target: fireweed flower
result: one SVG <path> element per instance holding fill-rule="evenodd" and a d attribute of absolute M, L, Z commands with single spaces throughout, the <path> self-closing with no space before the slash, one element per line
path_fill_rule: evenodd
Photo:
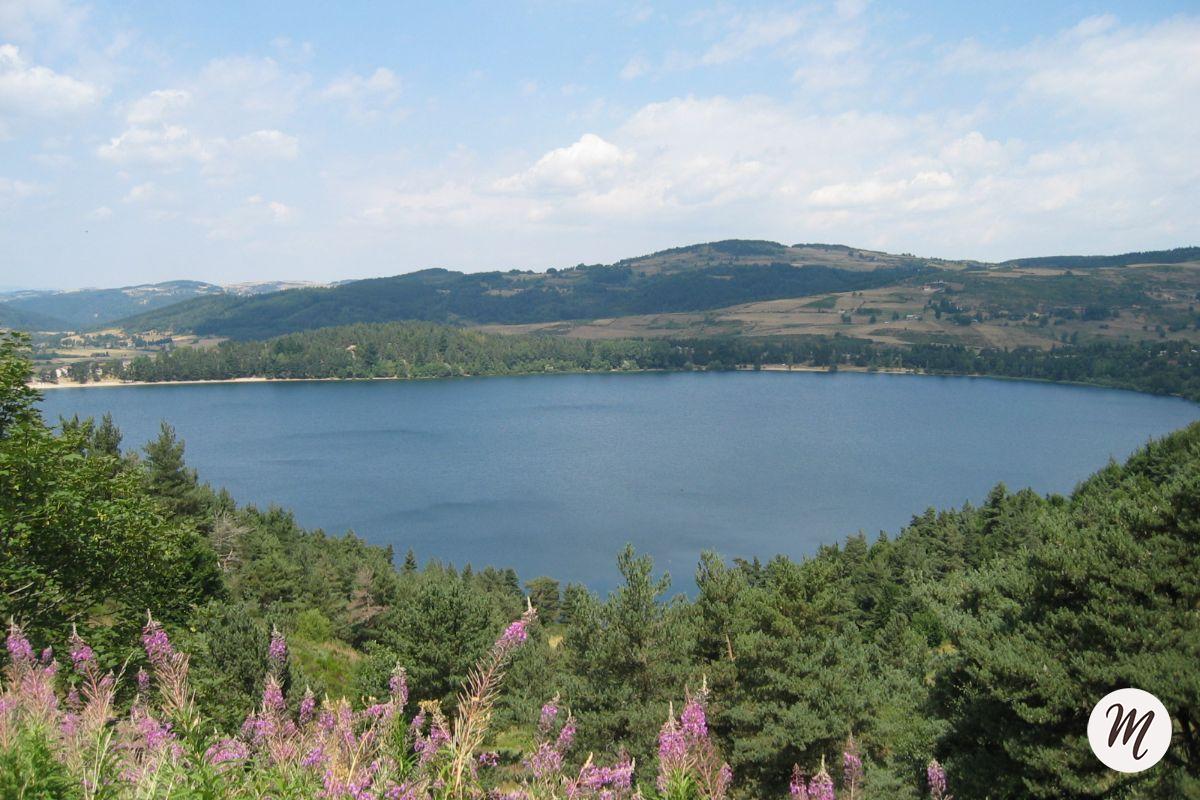
<path fill-rule="evenodd" d="M 485 751 L 478 756 L 478 764 L 482 767 L 496 767 L 499 763 L 499 754 L 494 751 Z"/>
<path fill-rule="evenodd" d="M 950 800 L 950 796 L 947 793 L 947 779 L 945 770 L 935 758 L 927 765 L 927 776 L 931 797 L 935 800 Z"/>
<path fill-rule="evenodd" d="M 798 765 L 794 765 L 791 780 L 789 786 L 789 796 L 795 800 L 809 800 L 809 794 L 805 777 Z"/>
<path fill-rule="evenodd" d="M 262 704 L 264 713 L 268 712 L 279 713 L 283 711 L 285 707 L 285 703 L 281 686 L 276 678 L 271 674 L 265 681 L 262 698 Z"/>
<path fill-rule="evenodd" d="M 306 687 L 305 693 L 299 705 L 299 720 L 302 725 L 306 725 L 312 720 L 316 705 L 316 701 L 311 689 Z"/>
<path fill-rule="evenodd" d="M 244 760 L 250 755 L 246 744 L 236 739 L 227 738 L 219 741 L 211 746 L 206 750 L 204 758 L 210 765 L 215 766 Z"/>
<path fill-rule="evenodd" d="M 507 654 L 518 647 L 526 641 L 528 637 L 527 624 L 526 620 L 522 618 L 511 623 L 495 644 L 495 649 L 497 653 Z"/>
<path fill-rule="evenodd" d="M 148 621 L 143 630 L 142 640 L 145 651 L 150 662 L 157 669 L 169 668 L 175 660 L 176 654 L 164 629 L 158 622 L 148 617 Z"/>
<path fill-rule="evenodd" d="M 14 665 L 19 666 L 32 663 L 34 659 L 34 653 L 31 645 L 18 626 L 11 622 L 6 642 L 6 648 Z"/>
<path fill-rule="evenodd" d="M 857 744 L 851 734 L 848 738 L 843 754 L 843 782 L 850 795 L 851 799 L 855 798 L 863 773 L 863 765 Z"/>
<path fill-rule="evenodd" d="M 556 748 L 560 753 L 564 753 L 569 750 L 573 742 L 576 732 L 576 726 L 572 717 L 568 717 L 559 733 L 556 743 Z"/>
<path fill-rule="evenodd" d="M 143 709 L 135 707 L 132 717 L 135 727 L 141 739 L 142 746 L 151 753 L 158 753 L 174 742 L 175 736 L 171 729 L 171 724 L 167 722 L 162 722 L 156 719 Z"/>
<path fill-rule="evenodd" d="M 686 737 L 679 728 L 673 715 L 670 715 L 660 732 L 659 737 L 658 755 L 659 767 L 657 784 L 660 791 L 666 792 L 673 776 L 683 771 L 686 767 L 688 750 Z"/>
<path fill-rule="evenodd" d="M 809 783 L 808 788 L 808 796 L 810 800 L 835 800 L 834 784 L 832 779 L 825 769 L 823 761 L 822 768 L 812 779 Z"/>
<path fill-rule="evenodd" d="M 687 702 L 680 716 L 680 722 L 684 734 L 693 739 L 703 739 L 707 737 L 707 722 L 704 707 L 700 701 L 694 698 Z"/>
<path fill-rule="evenodd" d="M 535 751 L 524 760 L 525 766 L 539 779 L 545 778 L 560 771 L 563 763 L 563 756 L 553 745 L 544 741 L 539 743 Z"/>
<path fill-rule="evenodd" d="M 268 650 L 268 659 L 272 667 L 276 669 L 282 669 L 286 661 L 288 652 L 286 641 L 276 626 L 272 628 Z"/>
<path fill-rule="evenodd" d="M 77 672 L 84 674 L 95 664 L 95 654 L 91 647 L 87 645 L 79 635 L 76 629 L 72 625 L 72 632 L 69 642 L 69 654 L 73 665 Z"/>
<path fill-rule="evenodd" d="M 397 705 L 402 708 L 407 704 L 409 696 L 409 690 L 407 682 L 407 675 L 404 667 L 397 665 L 389 679 L 389 693 Z"/>
<path fill-rule="evenodd" d="M 542 707 L 539 720 L 539 727 L 544 731 L 548 731 L 552 728 L 558 713 L 558 708 L 555 700 L 545 704 Z"/>

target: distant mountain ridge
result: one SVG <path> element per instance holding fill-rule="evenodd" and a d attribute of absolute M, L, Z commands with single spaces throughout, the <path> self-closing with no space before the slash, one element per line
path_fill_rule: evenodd
<path fill-rule="evenodd" d="M 999 266 L 1027 267 L 1050 267 L 1079 269 L 1127 266 L 1146 263 L 1167 264 L 1181 263 L 1200 260 L 1200 247 L 1178 247 L 1170 250 L 1134 252 L 1115 255 L 1071 256 L 1054 256 L 1014 259 L 1003 262 Z"/>
<path fill-rule="evenodd" d="M 158 283 L 134 285 L 109 289 L 89 288 L 70 290 L 18 290 L 0 294 L 0 326 L 19 328 L 27 330 L 76 330 L 89 329 L 146 311 L 165 307 L 198 297 L 209 297 L 227 294 L 246 296 L 276 292 L 288 289 L 321 285 L 308 282 L 288 281 L 249 282 L 224 286 L 200 281 L 175 280 Z"/>
<path fill-rule="evenodd" d="M 258 339 L 296 331 L 353 323 L 416 320 L 446 323 L 534 323 L 680 311 L 700 311 L 748 302 L 872 288 L 903 280 L 938 269 L 963 268 L 965 264 L 828 245 L 786 245 L 763 241 L 727 240 L 667 250 L 606 265 L 581 265 L 538 273 L 527 271 L 464 273 L 437 268 L 390 277 L 354 281 L 327 288 L 304 289 L 246 298 L 225 295 L 199 298 L 120 321 L 127 330 L 183 331 L 242 339 Z"/>
<path fill-rule="evenodd" d="M 247 282 L 223 286 L 184 280 L 107 289 L 63 291 L 18 291 L 0 294 L 0 326 L 39 330 L 91 330 L 112 325 L 131 331 L 183 332 L 243 339 L 265 338 L 290 332 L 362 322 L 418 320 L 455 324 L 534 324 L 678 312 L 701 312 L 749 303 L 892 286 L 918 286 L 935 274 L 992 274 L 992 270 L 1077 269 L 1082 272 L 1150 263 L 1168 265 L 1200 261 L 1200 246 L 1102 256 L 1056 256 L 1016 259 L 999 263 L 948 260 L 882 252 L 838 244 L 804 243 L 789 245 L 763 240 L 723 240 L 677 247 L 619 261 L 538 272 L 518 270 L 466 273 L 436 268 L 388 277 L 317 284 L 300 281 Z"/>

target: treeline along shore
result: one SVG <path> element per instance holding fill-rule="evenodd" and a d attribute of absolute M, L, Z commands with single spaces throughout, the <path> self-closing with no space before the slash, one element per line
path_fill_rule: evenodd
<path fill-rule="evenodd" d="M 631 550 L 616 555 L 623 580 L 606 598 L 549 576 L 519 576 L 512 568 L 445 564 L 297 525 L 285 509 L 248 507 L 200 481 L 169 425 L 144 448 L 126 447 L 111 419 L 43 421 L 22 340 L 3 335 L 0 357 L 0 617 L 12 621 L 0 667 L 0 796 L 52 798 L 449 798 L 475 797 L 705 800 L 835 796 L 860 800 L 1196 797 L 1200 779 L 1200 423 L 1150 443 L 1123 464 L 1109 463 L 1065 497 L 996 486 L 981 504 L 920 513 L 896 535 L 853 535 L 803 559 L 734 560 L 698 553 L 694 598 L 672 594 L 673 581 Z M 1163 700 L 1175 727 L 1164 762 L 1137 775 L 1112 773 L 1091 755 L 1085 732 L 1093 703 L 1118 686 L 1140 686 Z"/>
<path fill-rule="evenodd" d="M 128 361 L 93 361 L 72 368 L 73 382 L 85 382 L 97 378 L 138 383 L 214 381 L 242 379 L 407 379 L 593 371 L 680 370 L 723 370 L 779 365 L 828 369 L 892 370 L 944 375 L 980 375 L 1094 385 L 1200 399 L 1200 355 L 1195 344 L 1180 340 L 1063 344 L 1051 348 L 976 348 L 959 344 L 888 345 L 842 336 L 582 339 L 547 335 L 503 335 L 423 322 L 398 322 L 330 327 L 255 341 L 226 341 L 208 348 L 178 347 Z"/>

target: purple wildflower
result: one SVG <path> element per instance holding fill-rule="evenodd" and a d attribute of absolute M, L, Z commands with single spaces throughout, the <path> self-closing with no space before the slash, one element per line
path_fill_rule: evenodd
<path fill-rule="evenodd" d="M 852 799 L 855 795 L 863 775 L 863 765 L 857 744 L 851 735 L 847 741 L 843 754 L 843 781 Z"/>
<path fill-rule="evenodd" d="M 707 738 L 707 725 L 705 709 L 700 699 L 692 698 L 686 704 L 680 716 L 680 722 L 684 733 L 689 737 L 697 740 Z"/>
<path fill-rule="evenodd" d="M 794 765 L 791 780 L 789 786 L 789 796 L 794 800 L 809 800 L 809 795 L 807 785 L 804 774 L 800 769 L 798 765 Z"/>
<path fill-rule="evenodd" d="M 950 800 L 947 790 L 947 779 L 945 770 L 935 758 L 928 764 L 927 771 L 927 778 L 929 785 L 930 793 L 933 800 Z"/>
<path fill-rule="evenodd" d="M 169 667 L 175 660 L 176 654 L 166 633 L 161 624 L 149 617 L 143 631 L 142 641 L 149 660 L 156 668 L 161 669 Z"/>
<path fill-rule="evenodd" d="M 135 715 L 135 721 L 138 731 L 142 737 L 145 748 L 152 752 L 158 752 L 174 741 L 175 736 L 171 729 L 171 723 L 161 722 L 143 711 Z"/>
<path fill-rule="evenodd" d="M 270 674 L 265 681 L 262 699 L 262 703 L 264 712 L 282 712 L 285 707 L 285 703 L 281 686 L 274 676 Z"/>
<path fill-rule="evenodd" d="M 498 651 L 505 652 L 515 649 L 526 641 L 528 637 L 527 624 L 526 620 L 522 618 L 511 623 L 497 642 L 495 646 Z"/>
<path fill-rule="evenodd" d="M 723 797 L 732 783 L 733 777 L 733 773 L 732 769 L 728 763 L 723 763 L 718 773 L 718 783 L 716 792 L 716 796 Z"/>
<path fill-rule="evenodd" d="M 560 731 L 556 743 L 556 748 L 560 753 L 564 753 L 569 750 L 573 742 L 576 732 L 576 726 L 573 718 L 569 717 Z"/>
<path fill-rule="evenodd" d="M 685 767 L 688 753 L 687 739 L 676 723 L 673 714 L 667 720 L 660 732 L 658 754 L 659 766 L 657 783 L 660 790 L 665 792 L 671 780 L 671 776 Z"/>
<path fill-rule="evenodd" d="M 402 666 L 397 665 L 389 679 L 389 691 L 392 697 L 401 708 L 407 704 L 409 696 L 409 690 L 406 671 Z"/>
<path fill-rule="evenodd" d="M 547 777 L 562 770 L 563 754 L 547 741 L 540 742 L 535 751 L 523 761 L 525 765 L 538 779 Z"/>
<path fill-rule="evenodd" d="M 149 674 L 142 668 L 140 668 L 136 674 L 136 683 L 139 691 L 144 692 L 148 690 L 150 681 Z"/>
<path fill-rule="evenodd" d="M 600 797 L 609 797 L 613 795 L 612 791 L 603 794 L 601 790 L 623 790 L 631 788 L 632 784 L 633 762 L 626 757 L 619 763 L 610 767 L 604 767 L 588 763 L 584 765 L 574 783 L 574 788 L 581 787 L 593 793 L 601 793 Z M 570 788 L 567 796 L 573 796 Z"/>
<path fill-rule="evenodd" d="M 283 636 L 277 628 L 273 626 L 268 649 L 268 658 L 273 669 L 282 669 L 286 661 L 288 652 L 286 641 Z"/>
<path fill-rule="evenodd" d="M 17 665 L 32 663 L 34 659 L 33 649 L 19 627 L 12 623 L 6 640 L 6 646 L 11 659 Z"/>
<path fill-rule="evenodd" d="M 677 765 L 682 763 L 687 753 L 687 746 L 686 739 L 672 719 L 661 730 L 659 738 L 659 760 L 665 764 Z"/>
<path fill-rule="evenodd" d="M 478 757 L 478 762 L 479 766 L 492 768 L 499 765 L 499 754 L 494 751 L 484 751 Z"/>
<path fill-rule="evenodd" d="M 324 762 L 326 758 L 324 751 L 321 747 L 315 747 L 306 754 L 301 761 L 301 765 L 305 767 L 314 767 Z"/>
<path fill-rule="evenodd" d="M 539 722 L 539 727 L 544 731 L 549 731 L 553 725 L 559 710 L 555 702 L 551 702 L 544 704 L 541 710 Z"/>
<path fill-rule="evenodd" d="M 421 800 L 427 796 L 417 788 L 406 783 L 404 784 L 394 785 L 387 789 L 384 795 L 385 800 Z"/>
<path fill-rule="evenodd" d="M 835 800 L 834 782 L 822 765 L 822 769 L 813 777 L 808 786 L 808 795 L 811 800 Z"/>
<path fill-rule="evenodd" d="M 77 633 L 73 632 L 69 643 L 70 647 L 69 654 L 74 668 L 81 673 L 86 671 L 90 665 L 94 664 L 95 656 L 93 649 L 89 646 L 79 637 Z"/>
<path fill-rule="evenodd" d="M 230 762 L 241 761 L 248 757 L 249 751 L 246 744 L 237 739 L 225 738 L 209 747 L 205 753 L 205 760 L 211 765 L 216 766 Z"/>
<path fill-rule="evenodd" d="M 299 717 L 301 724 L 306 724 L 312 720 L 316 704 L 315 698 L 310 688 L 306 688 L 305 693 L 299 705 Z"/>

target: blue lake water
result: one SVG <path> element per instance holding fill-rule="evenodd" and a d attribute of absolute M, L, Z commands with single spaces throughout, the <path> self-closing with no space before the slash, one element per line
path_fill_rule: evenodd
<path fill-rule="evenodd" d="M 606 590 L 616 581 L 615 555 L 629 541 L 673 574 L 675 587 L 688 591 L 699 553 L 710 548 L 727 557 L 803 556 L 857 531 L 894 533 L 923 509 L 980 501 L 995 483 L 1065 493 L 1111 458 L 1122 459 L 1148 440 L 1200 419 L 1200 407 L 1181 400 L 1099 389 L 986 379 L 864 374 L 739 372 L 545 376 L 412 382 L 309 382 L 66 389 L 45 392 L 44 416 L 113 414 L 130 448 L 155 436 L 160 418 L 169 421 L 187 443 L 187 459 L 205 481 L 228 488 L 239 502 L 290 507 L 302 524 L 336 533 L 352 530 L 372 543 L 394 546 L 398 559 L 411 547 L 421 559 L 515 567 L 524 579 L 544 574 Z"/>

